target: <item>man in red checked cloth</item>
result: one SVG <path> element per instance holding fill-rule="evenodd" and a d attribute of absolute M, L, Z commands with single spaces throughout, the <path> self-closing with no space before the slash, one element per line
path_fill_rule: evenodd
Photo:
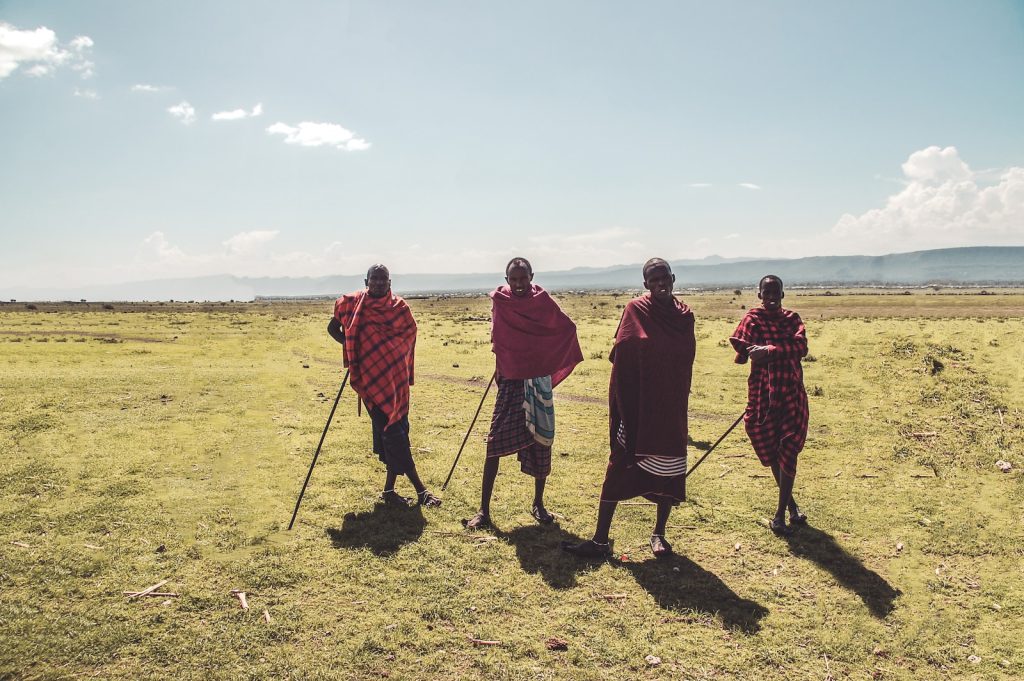
<path fill-rule="evenodd" d="M 533 273 L 530 263 L 524 258 L 513 258 L 506 267 L 506 284 L 489 294 L 492 300 L 492 349 L 495 355 L 498 392 L 487 442 L 487 456 L 484 467 L 480 511 L 464 523 L 469 530 L 490 527 L 490 501 L 501 457 L 517 452 L 522 472 L 535 478 L 535 494 L 530 514 L 541 524 L 551 524 L 555 518 L 545 509 L 543 497 L 547 478 L 551 469 L 551 448 L 554 436 L 553 388 L 563 381 L 583 359 L 576 332 L 576 326 L 544 289 L 532 283 Z"/>
<path fill-rule="evenodd" d="M 344 364 L 349 370 L 350 384 L 369 411 L 372 422 L 373 450 L 386 466 L 386 480 L 382 495 L 384 504 L 408 506 L 414 502 L 395 492 L 396 476 L 407 475 L 415 490 L 419 504 L 430 507 L 441 506 L 441 501 L 427 490 L 418 475 L 411 453 L 408 416 L 410 400 L 410 389 L 414 376 L 414 355 L 417 327 L 411 311 L 405 301 L 391 292 L 390 273 L 384 265 L 377 264 L 368 268 L 365 290 L 342 296 L 335 301 L 334 316 L 328 326 L 328 333 L 344 347 Z"/>
<path fill-rule="evenodd" d="M 694 316 L 689 307 L 672 295 L 675 277 L 665 259 L 653 258 L 643 266 L 644 287 L 650 292 L 629 302 L 624 309 L 610 356 L 612 367 L 609 396 L 611 454 L 600 499 L 597 526 L 593 539 L 575 545 L 562 543 L 565 550 L 582 558 L 601 558 L 611 554 L 609 531 L 618 502 L 641 496 L 657 504 L 656 523 L 650 541 L 652 552 L 659 558 L 671 555 L 672 548 L 665 538 L 666 526 L 672 507 L 685 500 L 688 426 L 687 413 L 695 349 Z"/>
<path fill-rule="evenodd" d="M 751 369 L 748 381 L 748 402 L 744 417 L 745 427 L 756 455 L 764 466 L 770 467 L 779 489 L 778 507 L 769 528 L 778 535 L 790 535 L 794 526 L 806 525 L 808 519 L 800 511 L 792 494 L 796 474 L 797 458 L 805 443 L 809 418 L 808 401 L 804 385 L 801 360 L 808 352 L 805 327 L 798 313 L 781 307 L 784 292 L 782 279 L 774 275 L 767 275 L 760 280 L 757 292 L 762 305 L 748 311 L 729 340 L 736 351 L 735 363 L 742 364 L 750 360 Z M 785 512 L 789 508 L 790 526 L 785 524 Z"/>

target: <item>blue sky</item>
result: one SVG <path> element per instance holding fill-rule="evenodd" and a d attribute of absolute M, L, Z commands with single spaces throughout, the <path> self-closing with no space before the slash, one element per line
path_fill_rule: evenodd
<path fill-rule="evenodd" d="M 397 271 L 436 272 L 498 271 L 511 255 L 526 255 L 539 270 L 638 262 L 648 257 L 783 256 L 893 252 L 945 246 L 1024 244 L 1024 3 L 1018 2 L 513 2 L 466 2 L 0 2 L 0 286 L 79 285 L 206 274 L 297 276 L 361 272 L 372 261 L 384 261 Z"/>

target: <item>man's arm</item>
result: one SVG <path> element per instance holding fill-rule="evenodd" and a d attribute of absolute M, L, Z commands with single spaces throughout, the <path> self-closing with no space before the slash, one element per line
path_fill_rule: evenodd
<path fill-rule="evenodd" d="M 336 318 L 332 318 L 329 323 L 327 329 L 328 333 L 334 340 L 343 345 L 345 342 L 344 332 L 339 321 Z"/>
<path fill-rule="evenodd" d="M 801 320 L 799 323 L 797 330 L 791 338 L 778 341 L 772 345 L 769 354 L 769 360 L 790 359 L 801 359 L 807 355 L 808 349 L 805 327 Z"/>

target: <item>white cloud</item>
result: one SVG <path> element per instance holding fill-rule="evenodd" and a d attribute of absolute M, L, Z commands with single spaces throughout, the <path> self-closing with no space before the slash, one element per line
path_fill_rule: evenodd
<path fill-rule="evenodd" d="M 77 97 L 94 100 L 99 99 L 99 95 L 95 90 L 87 89 L 81 89 L 76 87 L 73 91 L 73 95 Z"/>
<path fill-rule="evenodd" d="M 223 111 L 215 113 L 210 118 L 215 121 L 227 121 L 238 120 L 250 117 L 256 117 L 262 115 L 263 111 L 262 103 L 257 103 L 250 112 L 243 109 L 237 109 L 229 111 Z"/>
<path fill-rule="evenodd" d="M 39 77 L 51 74 L 66 63 L 83 78 L 88 78 L 94 75 L 94 63 L 88 59 L 88 54 L 94 44 L 91 38 L 84 36 L 76 36 L 66 47 L 60 44 L 54 31 L 44 26 L 30 30 L 21 30 L 7 23 L 0 22 L 0 79 L 6 78 L 20 67 L 24 67 L 26 75 Z"/>
<path fill-rule="evenodd" d="M 369 149 L 371 144 L 364 139 L 355 136 L 353 132 L 339 125 L 330 123 L 300 122 L 297 127 L 278 122 L 265 129 L 270 134 L 284 134 L 286 143 L 309 147 L 329 146 L 348 151 L 359 151 Z"/>
<path fill-rule="evenodd" d="M 731 233 L 727 235 L 724 238 L 729 240 L 736 239 L 740 238 L 741 235 L 738 233 Z"/>
<path fill-rule="evenodd" d="M 239 120 L 247 117 L 248 113 L 243 109 L 235 109 L 237 110 L 217 112 L 210 116 L 212 120 L 216 121 Z"/>
<path fill-rule="evenodd" d="M 44 26 L 33 30 L 20 30 L 9 24 L 0 23 L 0 79 L 10 75 L 23 63 L 36 64 L 32 67 L 33 75 L 45 75 L 51 68 L 67 58 L 59 49 L 55 33 Z"/>
<path fill-rule="evenodd" d="M 755 190 L 760 190 L 763 188 L 756 184 L 747 182 L 738 183 L 738 186 L 746 189 Z"/>
<path fill-rule="evenodd" d="M 183 101 L 178 104 L 168 108 L 167 111 L 173 116 L 181 120 L 186 125 L 193 123 L 196 119 L 196 110 L 187 101 Z"/>
<path fill-rule="evenodd" d="M 161 86 L 156 86 L 148 84 L 134 84 L 131 89 L 134 92 L 146 92 L 150 93 L 157 92 L 167 89 Z"/>
<path fill-rule="evenodd" d="M 1003 171 L 994 183 L 985 181 L 983 173 L 974 171 L 960 158 L 956 148 L 934 146 L 912 153 L 902 167 L 905 183 L 902 190 L 888 198 L 884 207 L 872 209 L 858 216 L 845 213 L 828 235 L 846 252 L 879 253 L 956 246 L 1018 244 L 1024 243 L 1024 167 L 1012 167 Z"/>
<path fill-rule="evenodd" d="M 164 233 L 160 231 L 156 231 L 143 240 L 141 252 L 142 259 L 146 261 L 154 261 L 161 264 L 170 264 L 175 265 L 180 264 L 188 260 L 187 256 L 177 247 L 170 244 L 166 238 Z"/>
<path fill-rule="evenodd" d="M 237 234 L 222 242 L 230 255 L 239 255 L 252 253 L 259 250 L 262 246 L 272 240 L 279 234 L 279 230 L 256 230 Z"/>

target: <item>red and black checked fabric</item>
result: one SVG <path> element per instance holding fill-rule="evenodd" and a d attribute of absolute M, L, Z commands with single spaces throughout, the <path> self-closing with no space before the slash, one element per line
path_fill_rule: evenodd
<path fill-rule="evenodd" d="M 343 328 L 345 336 L 344 362 L 349 371 L 350 384 L 369 409 L 378 408 L 388 417 L 387 428 L 396 423 L 409 413 L 410 390 L 414 377 L 414 355 L 417 327 L 410 309 L 403 299 L 389 292 L 381 298 L 374 298 L 361 291 L 336 299 L 334 315 Z"/>
<path fill-rule="evenodd" d="M 523 473 L 536 478 L 546 478 L 551 472 L 551 447 L 538 443 L 527 427 L 525 411 L 523 405 L 525 392 L 523 380 L 509 379 L 499 376 L 497 380 L 498 390 L 490 430 L 487 437 L 487 457 L 498 457 L 516 453 Z"/>
<path fill-rule="evenodd" d="M 758 458 L 766 466 L 778 462 L 783 471 L 795 475 L 797 454 L 802 450 L 806 439 L 809 415 L 807 395 L 804 387 L 801 360 L 808 353 L 805 327 L 799 315 L 794 311 L 781 309 L 770 311 L 760 307 L 749 310 L 729 340 L 736 351 L 736 363 L 743 364 L 749 360 L 748 349 L 752 345 L 768 346 L 768 361 L 752 365 L 748 383 L 748 403 L 744 419 L 746 429 Z"/>

